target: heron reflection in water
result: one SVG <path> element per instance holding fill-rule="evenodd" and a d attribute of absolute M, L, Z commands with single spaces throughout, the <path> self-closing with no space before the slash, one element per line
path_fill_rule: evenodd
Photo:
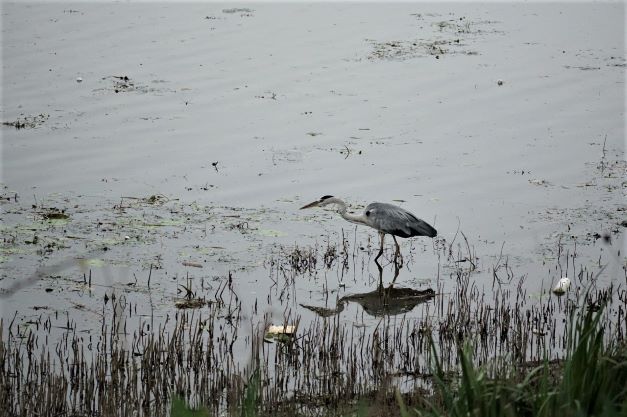
<path fill-rule="evenodd" d="M 395 262 L 395 274 L 391 284 L 387 287 L 383 287 L 383 267 L 376 261 L 379 273 L 379 283 L 376 290 L 370 292 L 354 294 L 341 297 L 337 302 L 335 308 L 327 308 L 301 304 L 301 306 L 314 312 L 321 317 L 329 317 L 338 314 L 344 310 L 345 306 L 348 302 L 355 302 L 361 305 L 364 310 L 370 315 L 376 317 L 403 314 L 409 312 L 419 304 L 427 302 L 435 297 L 435 291 L 429 288 L 424 290 L 417 290 L 409 288 L 395 288 L 394 285 L 400 270 L 399 265 Z"/>

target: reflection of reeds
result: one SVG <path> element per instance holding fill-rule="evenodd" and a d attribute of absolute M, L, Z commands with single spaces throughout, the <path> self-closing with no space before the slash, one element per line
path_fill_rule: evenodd
<path fill-rule="evenodd" d="M 309 323 L 299 322 L 299 316 L 288 310 L 281 325 L 297 325 L 295 336 L 270 345 L 262 339 L 269 317 L 260 318 L 255 307 L 251 317 L 241 314 L 241 302 L 234 291 L 231 274 L 215 291 L 215 296 L 200 310 L 179 310 L 154 329 L 141 321 L 136 329 L 126 329 L 124 317 L 133 313 L 118 300 L 112 299 L 114 315 L 103 315 L 100 334 L 78 334 L 69 315 L 58 343 L 47 345 L 52 333 L 51 319 L 41 316 L 26 327 L 0 322 L 0 415 L 26 415 L 168 415 L 171 395 L 178 395 L 193 406 L 205 406 L 212 414 L 224 410 L 252 410 L 250 414 L 308 415 L 321 410 L 355 407 L 359 399 L 390 401 L 396 391 L 399 399 L 412 402 L 406 393 L 438 390 L 438 381 L 444 381 L 453 389 L 465 389 L 456 383 L 458 372 L 475 377 L 479 374 L 468 371 L 479 364 L 486 380 L 528 374 L 534 365 L 562 359 L 572 351 L 572 332 L 581 332 L 572 315 L 579 307 L 571 301 L 563 302 L 552 297 L 531 303 L 522 285 L 510 286 L 502 279 L 493 281 L 493 290 L 490 296 L 476 285 L 473 247 L 465 239 L 455 250 L 452 243 L 436 242 L 439 257 L 446 262 L 454 290 L 447 293 L 440 279 L 433 303 L 425 304 L 416 317 L 384 315 L 375 328 L 357 327 L 338 316 L 315 319 Z M 585 309 L 596 314 L 597 325 L 604 330 L 590 340 L 606 349 L 625 339 L 625 289 L 610 287 L 590 292 L 579 298 Z M 343 261 L 334 245 L 295 249 L 284 257 L 272 261 L 272 270 L 285 274 L 284 286 L 294 286 L 294 277 L 315 273 L 318 268 L 342 267 Z M 575 368 L 564 368 L 572 378 L 582 378 L 582 369 L 593 364 L 583 362 Z M 235 344 L 242 343 L 251 354 L 243 359 Z M 573 360 L 584 361 L 584 353 L 572 353 Z M 341 253 L 350 253 L 344 238 Z M 612 310 L 611 306 L 617 299 L 623 304 Z M 328 267 L 326 256 L 336 253 Z M 435 372 L 432 363 L 436 357 L 439 363 Z"/>

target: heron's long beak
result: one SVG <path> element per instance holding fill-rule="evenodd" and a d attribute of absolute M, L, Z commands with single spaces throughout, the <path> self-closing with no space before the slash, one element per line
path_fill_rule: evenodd
<path fill-rule="evenodd" d="M 301 209 L 305 209 L 319 206 L 319 201 L 315 201 L 313 202 L 308 204 L 300 208 Z"/>

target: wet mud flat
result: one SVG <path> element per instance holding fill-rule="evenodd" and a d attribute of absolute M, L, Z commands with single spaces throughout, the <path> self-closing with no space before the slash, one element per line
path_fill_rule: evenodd
<path fill-rule="evenodd" d="M 620 381 L 625 352 L 626 312 L 624 105 L 624 5 L 566 5 L 334 4 L 227 6 L 209 5 L 17 4 L 3 5 L 3 180 L 0 192 L 0 413 L 6 415 L 173 415 L 190 405 L 201 415 L 400 415 L 406 409 L 452 411 L 455 400 L 499 386 L 501 414 L 513 407 L 537 411 L 532 404 L 547 403 L 546 416 L 577 404 L 594 408 L 593 400 L 563 382 L 587 380 L 576 369 L 593 369 L 609 405 L 625 398 L 606 381 Z M 300 212 L 302 204 L 329 193 L 347 199 L 356 213 L 375 200 L 401 205 L 437 226 L 438 238 L 402 241 L 403 264 L 395 264 L 392 244 L 377 265 L 378 240 L 374 231 L 345 224 L 333 211 Z M 556 295 L 552 290 L 566 276 L 571 285 Z"/>

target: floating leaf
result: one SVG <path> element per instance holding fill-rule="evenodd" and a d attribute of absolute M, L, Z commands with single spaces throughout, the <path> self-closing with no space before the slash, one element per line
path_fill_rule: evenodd
<path fill-rule="evenodd" d="M 141 226 L 150 228 L 155 227 L 177 226 L 181 226 L 185 225 L 185 221 L 182 219 L 165 219 L 149 223 L 145 222 Z"/>
<path fill-rule="evenodd" d="M 276 230 L 268 229 L 259 229 L 255 232 L 261 236 L 274 237 L 283 237 L 287 236 L 287 233 Z"/>
<path fill-rule="evenodd" d="M 68 224 L 69 222 L 69 218 L 51 218 L 53 219 L 48 219 L 47 222 L 49 225 L 56 226 L 64 226 Z"/>
<path fill-rule="evenodd" d="M 69 216 L 66 214 L 62 212 L 52 212 L 44 214 L 44 218 L 50 220 L 56 220 L 69 219 Z"/>
<path fill-rule="evenodd" d="M 93 258 L 89 259 L 79 259 L 78 261 L 80 266 L 83 267 L 87 268 L 92 267 L 99 268 L 105 266 L 105 261 L 102 260 L 97 258 Z"/>

